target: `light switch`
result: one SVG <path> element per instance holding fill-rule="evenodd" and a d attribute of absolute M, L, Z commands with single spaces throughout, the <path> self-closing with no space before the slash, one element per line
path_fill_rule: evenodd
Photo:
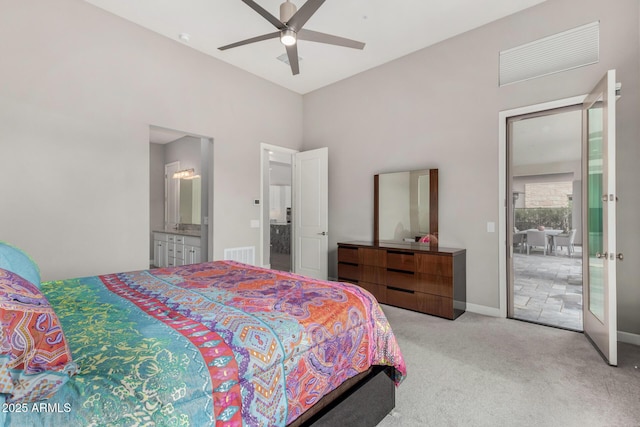
<path fill-rule="evenodd" d="M 496 232 L 495 231 L 495 222 L 487 222 L 487 232 L 492 233 Z"/>

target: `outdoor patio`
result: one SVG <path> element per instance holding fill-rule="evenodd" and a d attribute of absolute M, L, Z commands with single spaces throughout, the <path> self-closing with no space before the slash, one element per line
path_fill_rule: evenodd
<path fill-rule="evenodd" d="M 572 258 L 561 252 L 556 255 L 544 255 L 538 252 L 527 254 L 514 253 L 514 318 L 580 331 L 583 331 L 582 306 L 582 250 L 577 246 Z"/>

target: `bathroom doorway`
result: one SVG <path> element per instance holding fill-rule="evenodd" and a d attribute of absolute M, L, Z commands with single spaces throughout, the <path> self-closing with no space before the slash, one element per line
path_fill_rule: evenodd
<path fill-rule="evenodd" d="M 150 164 L 150 265 L 156 267 L 179 265 L 208 261 L 212 252 L 212 241 L 209 230 L 213 202 L 212 197 L 213 139 L 208 137 L 154 126 L 149 126 Z M 189 245 L 181 247 L 172 242 L 157 241 L 167 236 L 157 234 L 164 233 L 192 238 Z M 158 251 L 158 245 L 167 249 Z M 172 243 L 175 251 L 170 254 Z M 185 247 L 190 255 L 185 256 Z"/>

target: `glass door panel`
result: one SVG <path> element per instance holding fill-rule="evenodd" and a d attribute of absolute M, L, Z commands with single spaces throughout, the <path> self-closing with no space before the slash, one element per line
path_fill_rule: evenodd
<path fill-rule="evenodd" d="M 603 103 L 601 97 L 587 110 L 588 164 L 587 194 L 588 216 L 588 254 L 589 260 L 588 265 L 589 283 L 589 311 L 604 324 L 604 260 L 601 255 L 604 251 L 603 232 L 603 149 Z"/>

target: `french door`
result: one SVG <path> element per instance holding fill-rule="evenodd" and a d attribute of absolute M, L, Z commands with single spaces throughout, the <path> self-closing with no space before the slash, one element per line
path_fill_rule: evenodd
<path fill-rule="evenodd" d="M 609 71 L 586 98 L 583 104 L 583 170 L 583 199 L 586 203 L 586 207 L 583 211 L 583 221 L 585 225 L 583 233 L 583 276 L 584 284 L 583 295 L 584 301 L 583 308 L 584 332 L 610 365 L 617 366 L 616 260 L 623 257 L 616 252 L 616 201 L 615 162 L 616 128 L 616 74 L 614 69 Z"/>

